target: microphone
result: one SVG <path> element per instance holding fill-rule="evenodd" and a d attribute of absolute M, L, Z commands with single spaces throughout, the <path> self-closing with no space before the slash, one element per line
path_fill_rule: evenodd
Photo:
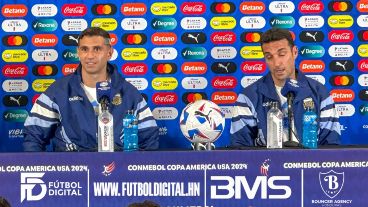
<path fill-rule="evenodd" d="M 110 101 L 112 98 L 111 90 L 111 86 L 110 82 L 106 81 L 102 81 L 104 82 L 97 82 L 96 85 L 96 96 L 98 103 L 102 103 L 106 104 L 110 103 Z"/>
<path fill-rule="evenodd" d="M 292 140 L 292 132 L 293 134 L 292 128 L 293 118 L 292 120 L 293 115 L 293 111 L 292 108 L 294 100 L 294 99 L 296 95 L 300 89 L 300 86 L 299 86 L 297 81 L 292 79 L 288 78 L 285 83 L 284 87 L 281 90 L 281 94 L 287 98 L 288 114 L 288 120 L 289 124 L 288 129 L 288 141 L 284 142 L 283 145 L 285 147 L 301 147 L 300 143 L 293 141 Z"/>

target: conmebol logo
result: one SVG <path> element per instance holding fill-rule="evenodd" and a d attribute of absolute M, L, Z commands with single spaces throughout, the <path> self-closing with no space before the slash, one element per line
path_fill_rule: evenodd
<path fill-rule="evenodd" d="M 330 94 L 335 102 L 350 102 L 354 100 L 355 96 L 355 92 L 349 89 L 333 89 L 330 93 Z"/>
<path fill-rule="evenodd" d="M 122 66 L 122 73 L 125 75 L 142 75 L 146 74 L 148 70 L 148 66 L 144 63 L 127 63 Z"/>
<path fill-rule="evenodd" d="M 7 64 L 9 65 L 5 65 L 2 70 L 2 74 L 6 77 L 23 77 L 27 75 L 28 73 L 28 67 L 24 64 L 11 64 L 13 65 Z"/>
<path fill-rule="evenodd" d="M 301 13 L 321 13 L 323 11 L 324 7 L 324 6 L 323 2 L 319 1 L 315 1 L 311 0 L 313 1 L 303 1 L 299 3 L 298 8 Z"/>
<path fill-rule="evenodd" d="M 158 92 L 160 93 L 155 93 L 152 97 L 152 102 L 155 104 L 159 105 L 163 105 L 176 104 L 178 100 L 178 97 L 176 93 L 172 92 Z"/>
<path fill-rule="evenodd" d="M 87 14 L 87 9 L 86 5 L 82 4 L 64 4 L 61 10 L 63 15 L 66 16 L 85 16 L 86 12 Z"/>
<path fill-rule="evenodd" d="M 206 10 L 206 5 L 204 3 L 200 2 L 185 2 L 181 5 L 180 9 L 183 14 L 188 15 L 198 15 L 203 14 Z"/>

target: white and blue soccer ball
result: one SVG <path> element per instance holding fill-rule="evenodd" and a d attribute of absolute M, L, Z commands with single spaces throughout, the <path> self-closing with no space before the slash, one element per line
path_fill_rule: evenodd
<path fill-rule="evenodd" d="M 183 134 L 190 142 L 195 143 L 204 143 L 215 142 L 219 138 L 223 131 L 225 127 L 225 119 L 220 107 L 216 104 L 210 101 L 206 100 L 198 100 L 188 104 L 182 111 L 180 118 L 180 128 Z"/>

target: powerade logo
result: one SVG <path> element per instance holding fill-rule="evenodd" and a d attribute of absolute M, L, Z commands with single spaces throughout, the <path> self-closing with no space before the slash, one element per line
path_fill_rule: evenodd
<path fill-rule="evenodd" d="M 205 33 L 201 32 L 184 32 L 181 37 L 181 41 L 186 44 L 202 44 L 206 42 L 207 38 Z"/>
<path fill-rule="evenodd" d="M 91 9 L 93 14 L 96 15 L 104 16 L 109 15 L 113 15 L 117 12 L 117 8 L 115 4 L 94 4 Z"/>
<path fill-rule="evenodd" d="M 212 62 L 211 68 L 212 72 L 213 72 L 217 74 L 229 74 L 234 73 L 237 69 L 237 65 L 233 62 L 214 62 L 213 64 Z"/>
<path fill-rule="evenodd" d="M 354 65 L 353 61 L 344 59 L 340 60 L 332 60 L 329 64 L 329 69 L 333 72 L 349 72 L 353 70 L 354 66 Z M 361 62 L 359 62 L 358 65 L 360 65 Z M 368 68 L 368 63 L 367 66 Z"/>
<path fill-rule="evenodd" d="M 203 47 L 185 47 L 181 52 L 183 58 L 186 59 L 192 60 L 199 59 L 203 59 L 207 56 L 207 52 L 205 48 Z"/>
<path fill-rule="evenodd" d="M 281 28 L 285 29 L 286 28 L 290 28 L 294 27 L 295 23 L 295 19 L 291 16 L 277 16 L 270 19 L 270 23 L 271 27 Z"/>
<path fill-rule="evenodd" d="M 324 36 L 323 32 L 319 31 L 304 31 L 299 34 L 299 37 L 302 42 L 322 42 L 324 40 Z"/>
<path fill-rule="evenodd" d="M 24 122 L 28 116 L 28 112 L 26 110 L 20 109 L 16 109 L 18 110 L 7 110 L 3 112 L 3 120 L 10 122 Z"/>
<path fill-rule="evenodd" d="M 150 9 L 153 15 L 174 15 L 176 13 L 177 9 L 176 5 L 174 3 L 170 2 L 157 2 L 152 4 Z"/>
<path fill-rule="evenodd" d="M 12 47 L 15 46 L 23 46 L 27 44 L 28 40 L 26 36 L 24 35 L 7 35 L 3 37 L 2 40 L 3 45 Z"/>
<path fill-rule="evenodd" d="M 51 32 L 55 31 L 58 27 L 58 24 L 56 20 L 52 19 L 39 19 L 32 22 L 32 27 L 34 31 L 39 32 Z"/>
<path fill-rule="evenodd" d="M 302 46 L 300 50 L 300 54 L 302 57 L 309 58 L 319 58 L 324 56 L 325 52 L 325 48 L 319 45 L 312 45 L 310 46 Z"/>
<path fill-rule="evenodd" d="M 116 29 L 118 24 L 116 20 L 117 19 L 111 18 L 95 18 L 97 19 L 93 19 L 91 23 L 92 27 L 99 27 L 107 31 L 112 31 Z"/>
<path fill-rule="evenodd" d="M 169 17 L 162 17 L 160 18 L 155 18 L 151 21 L 151 25 L 153 29 L 158 30 L 173 30 L 177 27 L 177 23 L 176 19 Z"/>

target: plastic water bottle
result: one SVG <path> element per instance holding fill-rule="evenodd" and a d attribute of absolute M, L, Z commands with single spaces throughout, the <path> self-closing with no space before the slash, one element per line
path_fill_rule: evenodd
<path fill-rule="evenodd" d="M 272 102 L 271 104 L 272 108 L 268 111 L 267 116 L 267 148 L 282 148 L 283 136 L 283 115 L 279 108 L 278 107 L 278 102 Z"/>
<path fill-rule="evenodd" d="M 306 111 L 303 116 L 303 139 L 302 143 L 304 147 L 314 149 L 316 149 L 318 144 L 317 131 L 318 127 L 317 124 L 317 114 L 311 109 L 315 107 L 312 107 L 308 106 L 307 108 L 306 106 Z"/>
<path fill-rule="evenodd" d="M 138 120 L 136 116 L 134 116 L 133 111 L 134 110 L 128 110 L 123 120 L 124 138 L 123 143 L 124 147 L 124 151 L 134 151 L 138 150 Z"/>
<path fill-rule="evenodd" d="M 111 113 L 108 110 L 107 102 L 101 102 L 101 112 L 98 117 L 98 152 L 113 152 L 114 150 L 114 145 L 113 126 L 113 117 Z"/>

